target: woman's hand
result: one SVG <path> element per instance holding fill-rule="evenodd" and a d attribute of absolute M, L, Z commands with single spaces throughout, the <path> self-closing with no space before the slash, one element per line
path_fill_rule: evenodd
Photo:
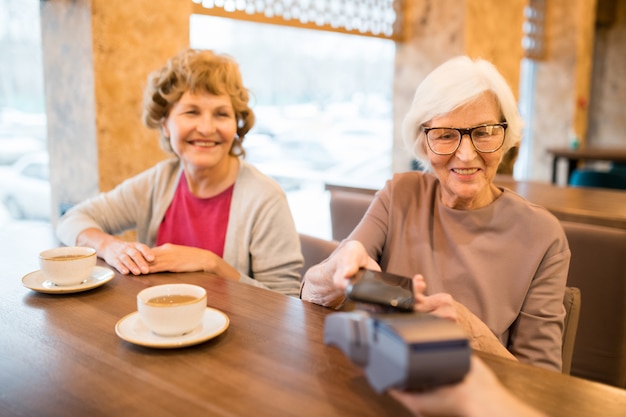
<path fill-rule="evenodd" d="M 110 265 L 117 269 L 120 273 L 126 275 L 131 273 L 134 275 L 146 274 L 150 272 L 150 264 L 155 259 L 154 255 L 149 247 L 139 242 L 128 242 L 113 238 L 104 245 L 102 245 L 99 255 Z"/>
<path fill-rule="evenodd" d="M 98 256 L 103 259 L 122 274 L 126 275 L 131 273 L 135 275 L 145 274 L 149 273 L 149 265 L 154 259 L 154 255 L 151 249 L 144 244 L 137 242 L 128 242 L 108 234 L 97 228 L 88 228 L 81 232 L 76 239 L 76 245 L 95 248 Z"/>
<path fill-rule="evenodd" d="M 450 294 L 444 293 L 439 293 L 431 295 L 425 295 L 426 285 L 422 275 L 418 274 L 413 277 L 413 286 L 415 302 L 414 310 L 418 312 L 428 313 L 454 321 L 464 330 L 468 337 L 472 348 L 477 350 L 494 354 L 510 359 L 517 360 L 506 348 L 487 326 L 484 322 L 463 305 L 455 300 Z"/>
<path fill-rule="evenodd" d="M 152 249 L 154 259 L 149 265 L 149 273 L 166 272 L 185 272 L 204 271 L 215 275 L 224 278 L 239 280 L 240 276 L 239 272 L 236 270 L 220 257 L 212 252 L 204 249 L 167 243 Z"/>
<path fill-rule="evenodd" d="M 76 244 L 80 246 L 86 246 L 95 248 L 99 257 L 103 258 L 109 265 L 117 269 L 123 275 L 131 274 L 136 275 L 161 272 L 182 272 L 205 271 L 224 278 L 235 280 L 239 280 L 240 274 L 222 258 L 207 250 L 192 247 L 170 244 L 166 244 L 153 248 L 141 243 L 124 241 L 95 228 L 83 230 L 77 237 Z"/>
<path fill-rule="evenodd" d="M 150 273 L 167 272 L 190 272 L 208 270 L 212 269 L 209 264 L 214 264 L 213 258 L 218 256 L 208 250 L 167 243 L 160 246 L 154 247 L 153 251 L 155 258 L 150 264 Z"/>
<path fill-rule="evenodd" d="M 414 310 L 419 312 L 428 313 L 457 322 L 458 322 L 460 313 L 458 307 L 460 305 L 450 294 L 444 293 L 439 293 L 428 296 L 424 294 L 426 286 L 423 276 L 418 274 L 413 277 L 413 287 L 415 302 Z"/>
<path fill-rule="evenodd" d="M 330 259 L 332 278 L 333 283 L 336 289 L 344 292 L 348 286 L 350 278 L 354 277 L 360 268 L 364 268 L 379 271 L 381 270 L 380 266 L 369 256 L 361 242 L 353 240 L 345 242 L 339 249 Z"/>
<path fill-rule="evenodd" d="M 363 245 L 357 241 L 345 241 L 340 246 L 328 259 L 310 268 L 304 275 L 301 291 L 301 299 L 336 309 L 342 305 L 345 299 L 345 291 L 349 283 L 349 279 L 354 276 L 361 267 L 380 271 L 380 267 L 367 253 Z"/>

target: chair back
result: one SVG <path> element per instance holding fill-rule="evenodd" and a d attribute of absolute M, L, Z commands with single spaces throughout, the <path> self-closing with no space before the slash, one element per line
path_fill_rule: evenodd
<path fill-rule="evenodd" d="M 574 349 L 580 314 L 581 304 L 581 294 L 579 289 L 574 287 L 566 287 L 563 301 L 566 313 L 565 317 L 562 341 L 562 373 L 566 374 L 570 374 L 571 370 L 571 365 Z"/>
<path fill-rule="evenodd" d="M 581 310 L 571 367 L 572 375 L 620 387 L 626 389 L 626 230 L 595 225 L 562 221 L 572 254 L 567 282 L 568 286 L 579 288 L 585 305 Z"/>
<path fill-rule="evenodd" d="M 304 264 L 300 271 L 302 277 L 309 268 L 325 260 L 335 249 L 338 245 L 339 242 L 320 238 L 300 233 L 301 248 L 304 259 Z"/>
<path fill-rule="evenodd" d="M 352 231 L 360 221 L 367 210 L 375 195 L 365 193 L 346 191 L 333 190 L 330 194 L 330 210 L 332 234 L 332 238 L 337 241 L 345 239 Z"/>

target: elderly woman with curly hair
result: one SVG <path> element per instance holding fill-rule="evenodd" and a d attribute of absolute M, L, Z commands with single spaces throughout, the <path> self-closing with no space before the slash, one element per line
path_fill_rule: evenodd
<path fill-rule="evenodd" d="M 527 201 L 512 191 L 496 186 L 493 181 L 504 154 L 521 139 L 522 122 L 513 93 L 502 76 L 490 62 L 463 56 L 449 60 L 434 70 L 418 87 L 403 126 L 404 142 L 426 170 L 396 174 L 378 193 L 361 221 L 351 234 L 327 260 L 311 268 L 304 276 L 301 297 L 306 300 L 332 307 L 341 306 L 349 279 L 362 267 L 381 270 L 413 278 L 417 310 L 445 316 L 455 320 L 465 328 L 475 348 L 514 358 L 527 363 L 555 370 L 561 370 L 562 333 L 565 314 L 563 299 L 570 258 L 570 252 L 565 234 L 558 220 L 545 209 Z"/>
<path fill-rule="evenodd" d="M 249 94 L 243 84 L 237 63 L 229 57 L 208 51 L 187 49 L 169 60 L 164 67 L 150 74 L 144 96 L 143 122 L 150 128 L 159 130 L 162 147 L 174 156 L 123 182 L 114 189 L 83 202 L 72 208 L 59 221 L 56 234 L 64 244 L 95 247 L 99 256 L 121 273 L 138 275 L 166 271 L 178 272 L 203 271 L 224 278 L 243 282 L 289 295 L 297 295 L 299 287 L 299 269 L 303 263 L 298 236 L 285 194 L 277 183 L 260 172 L 244 160 L 243 139 L 254 123 L 254 114 L 248 104 Z M 137 242 L 128 242 L 115 236 L 128 229 L 137 229 Z"/>

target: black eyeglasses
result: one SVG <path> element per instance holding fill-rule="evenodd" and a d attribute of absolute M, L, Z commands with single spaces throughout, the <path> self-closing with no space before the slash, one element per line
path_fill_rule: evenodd
<path fill-rule="evenodd" d="M 506 122 L 495 124 L 485 124 L 466 129 L 443 127 L 438 127 L 424 128 L 428 146 L 433 153 L 440 155 L 449 155 L 454 153 L 458 150 L 463 136 L 468 134 L 473 145 L 478 152 L 485 153 L 490 153 L 495 152 L 502 147 L 504 141 L 507 124 Z"/>

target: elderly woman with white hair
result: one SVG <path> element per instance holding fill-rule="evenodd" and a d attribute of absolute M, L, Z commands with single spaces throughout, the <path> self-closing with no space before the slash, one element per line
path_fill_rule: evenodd
<path fill-rule="evenodd" d="M 558 220 L 545 209 L 529 202 L 510 190 L 496 186 L 493 181 L 504 154 L 521 139 L 522 123 L 514 96 L 505 80 L 491 63 L 462 56 L 451 59 L 437 68 L 419 85 L 403 126 L 404 141 L 425 170 L 395 174 L 378 193 L 360 223 L 329 258 L 308 270 L 302 282 L 301 299 L 340 309 L 349 280 L 362 267 L 412 277 L 417 311 L 428 312 L 456 320 L 467 332 L 474 348 L 516 358 L 523 362 L 559 371 L 562 365 L 561 353 L 564 316 L 563 298 L 571 253 L 564 232 Z"/>

